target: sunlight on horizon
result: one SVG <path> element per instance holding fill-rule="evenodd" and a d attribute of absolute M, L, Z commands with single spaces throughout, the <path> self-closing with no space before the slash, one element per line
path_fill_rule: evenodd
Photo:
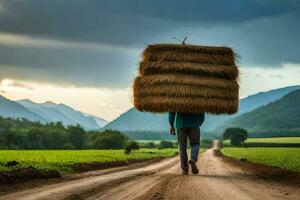
<path fill-rule="evenodd" d="M 34 82 L 23 81 L 10 79 L 3 79 L 0 83 L 0 95 L 2 95 L 9 99 L 14 100 L 28 99 L 34 102 L 39 103 L 43 103 L 49 101 L 56 103 L 62 103 L 72 107 L 73 108 L 80 111 L 97 116 L 110 121 L 117 117 L 131 107 L 132 107 L 130 100 L 130 88 L 122 89 L 94 88 L 66 86 Z"/>

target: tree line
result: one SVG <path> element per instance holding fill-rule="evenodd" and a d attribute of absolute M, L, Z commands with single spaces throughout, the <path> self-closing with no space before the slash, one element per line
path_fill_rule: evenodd
<path fill-rule="evenodd" d="M 42 124 L 38 122 L 32 122 L 25 119 L 18 119 L 4 118 L 0 117 L 0 149 L 92 149 L 118 149 L 125 148 L 128 142 L 128 137 L 122 134 L 121 132 L 112 130 L 98 131 L 86 131 L 78 125 L 65 127 L 59 122 L 56 123 Z"/>

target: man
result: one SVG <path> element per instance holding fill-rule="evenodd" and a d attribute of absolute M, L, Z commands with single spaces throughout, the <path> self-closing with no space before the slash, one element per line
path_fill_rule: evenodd
<path fill-rule="evenodd" d="M 177 131 L 177 138 L 180 150 L 180 154 L 182 173 L 184 175 L 188 175 L 189 164 L 191 165 L 192 173 L 195 174 L 199 173 L 196 163 L 198 158 L 200 143 L 200 127 L 204 121 L 204 113 L 196 114 L 189 114 L 169 112 L 168 115 L 170 126 L 171 126 L 170 131 L 171 134 L 175 135 L 175 127 Z M 191 150 L 191 158 L 188 162 L 187 149 L 187 138 L 189 138 Z"/>

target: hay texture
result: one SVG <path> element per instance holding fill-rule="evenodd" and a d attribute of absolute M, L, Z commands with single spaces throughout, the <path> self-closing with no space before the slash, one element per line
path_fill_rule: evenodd
<path fill-rule="evenodd" d="M 223 47 L 213 47 L 190 45 L 159 44 L 157 45 L 150 45 L 143 51 L 142 60 L 139 65 L 138 71 L 138 75 L 133 84 L 133 101 L 136 108 L 141 111 L 160 112 L 166 112 L 199 113 L 206 112 L 216 114 L 233 114 L 237 112 L 239 101 L 239 89 L 238 78 L 239 72 L 237 66 L 235 66 L 235 55 L 231 48 Z"/>

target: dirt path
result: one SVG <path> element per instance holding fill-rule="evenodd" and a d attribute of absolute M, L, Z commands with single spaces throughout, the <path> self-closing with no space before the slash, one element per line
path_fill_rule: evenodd
<path fill-rule="evenodd" d="M 180 175 L 179 157 L 165 160 L 159 163 L 153 164 L 142 168 L 122 171 L 109 174 L 97 175 L 67 182 L 49 185 L 44 186 L 10 194 L 0 197 L 0 199 L 11 200 L 15 200 L 19 199 L 23 200 L 48 199 L 98 199 L 113 200 L 124 199 L 128 200 L 133 199 L 199 199 L 204 200 L 208 199 L 212 200 L 217 199 L 243 200 L 258 199 L 268 200 L 279 199 L 300 199 L 300 190 L 299 186 L 293 186 L 271 181 L 264 180 L 247 173 L 239 168 L 224 162 L 221 158 L 214 155 L 214 150 L 212 148 L 200 156 L 199 162 L 200 174 L 185 176 Z"/>

